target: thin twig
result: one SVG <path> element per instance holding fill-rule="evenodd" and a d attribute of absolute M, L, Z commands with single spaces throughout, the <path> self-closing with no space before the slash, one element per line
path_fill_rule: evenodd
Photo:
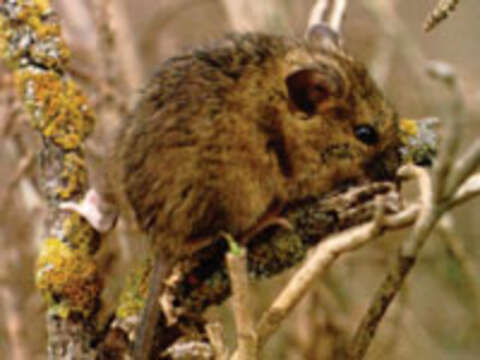
<path fill-rule="evenodd" d="M 472 302 L 474 307 L 475 315 L 475 319 L 478 327 L 480 328 L 480 284 L 477 279 L 478 277 L 475 265 L 456 229 L 453 217 L 449 215 L 445 215 L 441 220 L 438 227 L 438 232 L 448 247 L 455 258 L 457 260 L 464 275 L 468 286 L 473 296 Z"/>
<path fill-rule="evenodd" d="M 424 30 L 428 32 L 435 28 L 439 24 L 444 20 L 453 12 L 454 12 L 457 6 L 460 2 L 460 0 L 439 0 L 437 4 L 433 10 L 429 13 L 425 21 L 424 26 Z"/>
<path fill-rule="evenodd" d="M 318 24 L 325 24 L 329 26 L 332 30 L 338 34 L 340 34 L 343 21 L 345 14 L 347 4 L 347 0 L 317 0 L 317 1 L 311 11 L 309 20 L 308 24 L 308 28 L 311 28 Z"/>
<path fill-rule="evenodd" d="M 13 192 L 13 191 L 20 181 L 24 176 L 32 167 L 34 163 L 35 157 L 33 153 L 29 152 L 21 158 L 17 167 L 13 174 L 8 181 L 6 185 L 0 192 L 0 208 L 7 204 L 7 199 Z"/>
<path fill-rule="evenodd" d="M 432 212 L 429 206 L 432 196 L 431 183 L 425 171 L 410 165 L 408 173 L 417 177 L 420 191 L 424 194 L 419 195 L 422 202 L 415 227 L 410 237 L 402 247 L 392 267 L 389 271 L 382 284 L 375 294 L 366 314 L 363 318 L 360 325 L 356 331 L 349 349 L 349 355 L 353 360 L 362 359 L 366 352 L 375 334 L 377 327 L 388 307 L 402 285 L 406 275 L 415 262 L 415 255 L 433 225 Z"/>
<path fill-rule="evenodd" d="M 24 320 L 22 316 L 20 300 L 18 289 L 14 288 L 10 272 L 13 265 L 23 258 L 20 249 L 14 241 L 10 242 L 5 241 L 7 238 L 3 235 L 3 231 L 0 231 L 0 244 L 2 250 L 0 254 L 0 305 L 2 310 L 4 331 L 6 332 L 8 344 L 8 350 L 9 358 L 17 360 L 24 360 L 29 358 L 28 349 L 22 335 L 22 331 L 25 325 Z"/>
<path fill-rule="evenodd" d="M 372 222 L 352 229 L 325 240 L 320 244 L 299 271 L 295 274 L 270 307 L 262 316 L 257 326 L 257 331 L 259 339 L 259 345 L 262 346 L 278 328 L 281 323 L 310 287 L 313 282 L 326 271 L 337 257 L 341 254 L 358 248 L 379 235 L 383 229 L 384 219 L 382 210 L 376 214 L 376 220 Z"/>
<path fill-rule="evenodd" d="M 215 360 L 228 360 L 229 356 L 229 352 L 224 340 L 224 331 L 223 327 L 220 323 L 216 322 L 214 323 L 208 323 L 205 327 L 206 332 L 210 343 L 212 347 L 215 354 Z"/>
<path fill-rule="evenodd" d="M 456 160 L 452 173 L 448 179 L 446 186 L 446 192 L 447 196 L 451 196 L 451 195 L 458 187 L 462 185 L 467 178 L 471 176 L 473 172 L 477 169 L 480 163 L 480 141 L 477 140 L 470 148 L 466 154 L 459 159 Z"/>
<path fill-rule="evenodd" d="M 447 195 L 445 189 L 447 182 L 446 180 L 451 172 L 453 164 L 459 148 L 463 122 L 465 117 L 464 110 L 464 102 L 459 88 L 456 74 L 451 66 L 442 62 L 430 62 L 427 67 L 428 74 L 434 79 L 439 81 L 449 90 L 452 95 L 453 99 L 452 103 L 445 115 L 446 120 L 445 122 L 442 140 L 442 144 L 439 150 L 438 158 L 436 159 L 432 176 L 434 197 L 433 201 L 437 203 L 443 200 L 442 198 Z"/>
<path fill-rule="evenodd" d="M 232 359 L 237 360 L 253 360 L 257 359 L 257 335 L 255 331 L 254 323 L 249 292 L 247 269 L 247 260 L 245 248 L 241 248 L 236 251 L 229 251 L 226 256 L 228 270 L 231 283 L 233 300 L 233 310 L 236 327 L 237 337 L 237 344 L 238 350 Z"/>
<path fill-rule="evenodd" d="M 474 175 L 467 179 L 464 183 L 456 192 L 452 197 L 450 201 L 447 205 L 447 209 L 457 206 L 470 200 L 480 194 L 480 173 L 475 175 Z"/>
<path fill-rule="evenodd" d="M 459 146 L 460 128 L 464 121 L 463 102 L 461 98 L 454 72 L 448 67 L 438 63 L 429 69 L 434 78 L 438 79 L 450 89 L 454 98 L 452 106 L 449 112 L 448 122 L 437 162 L 435 163 L 431 180 L 424 171 L 413 171 L 419 181 L 422 202 L 419 215 L 410 236 L 403 243 L 392 266 L 388 272 L 374 296 L 367 311 L 355 333 L 349 348 L 349 357 L 354 360 L 359 360 L 364 357 L 372 341 L 378 326 L 392 301 L 403 285 L 407 276 L 415 264 L 419 253 L 437 222 L 445 212 L 449 210 L 451 205 L 454 201 L 455 196 L 447 198 L 445 191 L 446 185 L 451 180 L 459 177 L 451 171 Z M 463 198 L 467 197 L 465 193 L 461 193 Z M 454 193 L 458 194 L 462 189 L 459 189 Z M 472 164 L 469 168 L 475 168 Z"/>

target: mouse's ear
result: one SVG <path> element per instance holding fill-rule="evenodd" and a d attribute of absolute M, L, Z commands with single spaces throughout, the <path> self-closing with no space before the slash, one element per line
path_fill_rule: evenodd
<path fill-rule="evenodd" d="M 338 105 L 343 97 L 343 91 L 344 87 L 342 83 L 342 78 L 334 72 L 323 72 L 316 69 L 301 69 L 289 75 L 285 80 L 288 91 L 290 103 L 294 110 L 301 111 L 308 115 L 312 115 L 329 109 Z"/>

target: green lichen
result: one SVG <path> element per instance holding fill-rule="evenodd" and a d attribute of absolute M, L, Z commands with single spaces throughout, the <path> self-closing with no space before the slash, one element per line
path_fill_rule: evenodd
<path fill-rule="evenodd" d="M 97 307 L 98 298 L 102 285 L 92 258 L 80 251 L 76 251 L 57 238 L 48 238 L 43 243 L 36 266 L 36 284 L 38 288 L 42 293 L 49 307 L 50 312 L 55 311 L 58 316 L 67 317 L 73 312 L 82 314 L 87 317 L 94 313 Z"/>

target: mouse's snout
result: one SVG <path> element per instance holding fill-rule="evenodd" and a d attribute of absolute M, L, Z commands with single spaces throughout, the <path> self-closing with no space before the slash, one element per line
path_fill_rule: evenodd
<path fill-rule="evenodd" d="M 392 180 L 395 178 L 398 168 L 402 165 L 402 160 L 399 148 L 395 146 L 391 146 L 383 151 L 377 155 L 372 159 L 365 164 L 365 169 L 367 176 L 373 180 L 378 181 Z"/>

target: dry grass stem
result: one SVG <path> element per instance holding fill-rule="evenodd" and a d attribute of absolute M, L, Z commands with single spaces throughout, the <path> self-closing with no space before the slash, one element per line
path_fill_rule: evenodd
<path fill-rule="evenodd" d="M 479 166 L 480 162 L 480 141 L 478 140 L 468 149 L 467 153 L 460 158 L 456 160 L 452 173 L 448 179 L 446 186 L 446 193 L 448 197 L 459 188 L 476 170 Z"/>
<path fill-rule="evenodd" d="M 20 360 L 25 360 L 29 357 L 27 357 L 25 344 L 23 344 L 21 332 L 22 322 L 22 315 L 18 310 L 17 302 L 19 298 L 12 293 L 12 289 L 8 287 L 0 286 L 0 301 L 3 306 L 3 317 L 9 341 L 9 353 L 11 359 Z"/>
<path fill-rule="evenodd" d="M 438 2 L 434 9 L 429 13 L 425 21 L 424 26 L 424 30 L 428 32 L 432 30 L 439 24 L 444 20 L 453 12 L 454 12 L 457 6 L 460 2 L 460 0 L 438 0 Z"/>
<path fill-rule="evenodd" d="M 384 224 L 391 224 L 400 225 L 399 223 L 384 217 L 383 209 L 385 205 L 379 205 L 375 220 L 367 224 L 356 227 L 326 239 L 319 244 L 305 263 L 294 275 L 269 308 L 262 316 L 257 326 L 257 331 L 259 339 L 259 345 L 262 347 L 272 334 L 276 332 L 281 323 L 299 301 L 309 289 L 314 281 L 320 277 L 342 253 L 352 251 L 358 248 L 380 235 L 384 228 Z M 402 217 L 401 221 L 412 220 Z"/>
<path fill-rule="evenodd" d="M 255 331 L 254 321 L 253 317 L 249 292 L 249 288 L 247 270 L 246 251 L 242 247 L 238 254 L 233 251 L 228 252 L 226 256 L 227 264 L 232 290 L 232 295 L 233 311 L 235 322 L 237 338 L 237 345 L 238 349 L 232 358 L 235 360 L 254 360 L 258 358 L 257 353 L 257 335 Z"/>
<path fill-rule="evenodd" d="M 471 176 L 470 178 L 466 180 L 462 186 L 457 190 L 450 200 L 448 204 L 448 208 L 454 207 L 466 202 L 479 195 L 480 195 L 480 173 Z"/>
<path fill-rule="evenodd" d="M 404 241 L 393 264 L 373 298 L 368 309 L 354 335 L 349 350 L 350 358 L 354 360 L 363 359 L 375 335 L 377 328 L 389 306 L 402 286 L 406 277 L 415 264 L 419 253 L 423 247 L 436 223 L 449 208 L 454 198 L 445 193 L 446 184 L 453 179 L 463 178 L 465 176 L 456 174 L 452 166 L 457 156 L 464 113 L 463 104 L 455 75 L 450 67 L 438 63 L 429 68 L 432 77 L 441 81 L 452 93 L 453 103 L 449 112 L 439 156 L 433 168 L 431 181 L 425 171 L 410 167 L 406 172 L 415 176 L 419 184 L 421 203 L 420 211 L 414 227 L 409 237 Z M 469 171 L 477 166 L 469 162 L 468 167 Z M 465 198 L 464 191 L 461 196 Z"/>
<path fill-rule="evenodd" d="M 13 173 L 12 177 L 8 181 L 6 186 L 0 191 L 0 208 L 5 204 L 7 199 L 12 193 L 21 180 L 23 180 L 27 172 L 30 171 L 34 163 L 35 157 L 33 153 L 29 152 L 22 157 L 19 161 L 17 168 Z"/>
<path fill-rule="evenodd" d="M 16 292 L 14 287 L 9 284 L 10 280 L 9 272 L 21 256 L 20 249 L 14 247 L 12 243 L 9 244 L 7 239 L 4 235 L 0 227 L 0 242 L 2 250 L 0 254 L 0 306 L 2 310 L 2 319 L 5 325 L 6 339 L 5 339 L 8 344 L 8 352 L 9 358 L 17 360 L 24 360 L 29 359 L 28 348 L 24 342 L 22 335 L 25 325 L 21 310 L 20 297 Z"/>
<path fill-rule="evenodd" d="M 447 184 L 447 178 L 452 178 L 454 173 L 450 174 L 458 152 L 462 130 L 462 126 L 465 118 L 462 94 L 459 89 L 456 75 L 453 69 L 447 64 L 440 62 L 430 62 L 427 66 L 427 72 L 433 79 L 441 82 L 450 92 L 452 96 L 452 103 L 445 115 L 446 121 L 444 123 L 442 142 L 432 175 L 434 197 L 433 201 L 437 203 L 443 200 L 443 197 L 449 195 L 444 191 Z"/>
<path fill-rule="evenodd" d="M 206 332 L 210 343 L 214 352 L 215 356 L 215 360 L 229 360 L 229 351 L 225 343 L 224 336 L 224 330 L 222 324 L 217 322 L 212 323 L 208 323 L 205 327 Z"/>
<path fill-rule="evenodd" d="M 476 325 L 480 327 L 480 284 L 479 282 L 475 263 L 465 247 L 464 242 L 458 234 L 458 230 L 456 228 L 453 217 L 447 214 L 440 220 L 437 232 L 445 242 L 447 246 L 459 264 L 471 293 L 473 297 L 472 302 L 474 308 Z"/>
<path fill-rule="evenodd" d="M 317 1 L 311 11 L 309 20 L 308 24 L 308 28 L 311 28 L 317 24 L 324 24 L 328 25 L 331 29 L 337 33 L 340 33 L 343 21 L 345 14 L 347 4 L 347 0 L 317 0 Z"/>

